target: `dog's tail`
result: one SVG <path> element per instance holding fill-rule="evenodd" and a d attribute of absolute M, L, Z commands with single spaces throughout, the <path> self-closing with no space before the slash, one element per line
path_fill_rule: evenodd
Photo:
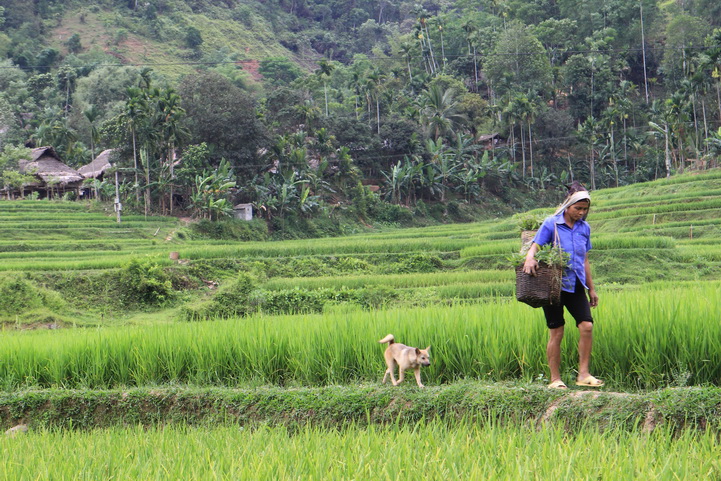
<path fill-rule="evenodd" d="M 392 334 L 388 334 L 387 336 L 377 342 L 382 343 L 387 343 L 392 344 L 395 342 L 394 337 Z"/>

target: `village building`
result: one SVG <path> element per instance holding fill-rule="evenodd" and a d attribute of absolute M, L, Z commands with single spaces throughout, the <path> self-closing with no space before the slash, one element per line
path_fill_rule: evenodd
<path fill-rule="evenodd" d="M 107 149 L 102 152 L 91 162 L 79 168 L 78 171 L 85 179 L 91 179 L 104 180 L 104 173 L 112 166 L 110 160 L 112 154 L 114 150 L 112 149 Z"/>
<path fill-rule="evenodd" d="M 76 170 L 63 163 L 53 147 L 47 146 L 32 149 L 31 159 L 21 159 L 18 163 L 19 173 L 30 176 L 33 180 L 25 183 L 21 188 L 9 189 L 6 193 L 8 197 L 25 196 L 33 192 L 37 192 L 40 198 L 49 198 L 58 197 L 68 192 L 74 192 L 79 195 L 84 177 Z"/>
<path fill-rule="evenodd" d="M 79 168 L 78 171 L 85 179 L 91 179 L 99 181 L 104 181 L 106 171 L 112 167 L 110 159 L 115 149 L 107 149 L 102 152 L 91 162 Z M 90 185 L 86 182 L 82 191 L 81 194 L 84 198 L 92 196 L 99 198 L 98 184 Z"/>

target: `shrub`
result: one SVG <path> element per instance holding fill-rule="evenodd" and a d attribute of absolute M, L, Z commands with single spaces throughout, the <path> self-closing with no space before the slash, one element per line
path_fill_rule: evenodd
<path fill-rule="evenodd" d="M 138 305 L 143 306 L 160 306 L 173 299 L 175 292 L 172 287 L 172 282 L 162 267 L 153 261 L 133 259 L 122 268 L 120 276 L 121 298 L 126 306 Z"/>
<path fill-rule="evenodd" d="M 266 222 L 261 219 L 254 219 L 250 221 L 246 221 L 237 219 L 216 221 L 207 220 L 206 218 L 191 226 L 192 233 L 196 236 L 213 239 L 222 240 L 257 241 L 263 241 L 268 239 L 268 228 Z"/>
<path fill-rule="evenodd" d="M 374 220 L 387 223 L 405 225 L 410 225 L 413 220 L 413 214 L 410 209 L 394 204 L 390 204 L 383 202 L 378 202 L 370 206 L 369 214 Z"/>
<path fill-rule="evenodd" d="M 417 272 L 433 272 L 443 268 L 443 261 L 437 255 L 423 254 L 415 254 L 401 259 L 395 264 L 388 267 L 388 272 L 406 273 Z"/>
<path fill-rule="evenodd" d="M 182 320 L 191 321 L 196 321 L 220 318 L 240 317 L 245 315 L 249 312 L 251 308 L 250 304 L 251 296 L 255 288 L 255 281 L 251 276 L 245 273 L 241 273 L 234 281 L 222 286 L 210 300 L 193 305 L 187 305 L 182 307 L 180 316 Z"/>
<path fill-rule="evenodd" d="M 21 314 L 28 310 L 43 307 L 47 307 L 53 309 L 60 309 L 65 307 L 65 302 L 58 293 L 38 286 L 34 282 L 19 278 L 11 277 L 0 281 L 0 314 L 11 314 L 9 315 Z"/>

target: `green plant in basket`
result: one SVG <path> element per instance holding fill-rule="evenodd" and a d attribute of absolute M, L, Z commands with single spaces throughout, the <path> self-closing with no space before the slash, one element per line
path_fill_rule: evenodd
<path fill-rule="evenodd" d="M 568 267 L 570 260 L 570 255 L 565 251 L 551 244 L 547 244 L 539 247 L 534 257 L 540 264 L 545 264 L 549 266 L 562 266 L 564 269 Z M 513 267 L 516 267 L 525 264 L 526 254 L 525 252 L 523 253 L 514 253 L 507 257 L 507 259 Z"/>
<path fill-rule="evenodd" d="M 545 215 L 535 214 L 526 213 L 521 215 L 516 216 L 517 225 L 521 231 L 538 230 L 546 217 Z"/>

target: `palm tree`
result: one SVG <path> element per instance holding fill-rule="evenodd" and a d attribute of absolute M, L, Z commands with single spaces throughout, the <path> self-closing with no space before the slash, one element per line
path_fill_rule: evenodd
<path fill-rule="evenodd" d="M 91 155 L 92 159 L 95 159 L 95 144 L 100 137 L 99 131 L 95 122 L 100 116 L 100 111 L 95 105 L 91 105 L 83 111 L 83 114 L 88 121 L 90 125 L 90 145 Z"/>
<path fill-rule="evenodd" d="M 715 83 L 717 96 L 717 104 L 719 120 L 721 123 L 721 31 L 717 31 L 712 37 L 715 47 L 709 49 L 700 55 L 700 68 L 704 70 L 709 71 L 712 78 L 715 79 Z"/>
<path fill-rule="evenodd" d="M 426 126 L 426 134 L 436 140 L 447 134 L 454 135 L 454 127 L 466 119 L 464 115 L 458 112 L 458 104 L 454 98 L 454 91 L 451 89 L 442 90 L 438 84 L 430 86 L 428 90 L 423 93 L 422 98 L 422 103 L 421 114 Z"/>
<path fill-rule="evenodd" d="M 624 80 L 620 82 L 619 87 L 611 98 L 616 107 L 618 114 L 622 121 L 623 131 L 624 158 L 627 168 L 628 166 L 628 127 L 627 123 L 630 116 L 634 111 L 634 106 L 630 98 L 638 93 L 636 86 L 631 82 Z"/>
<path fill-rule="evenodd" d="M 137 133 L 138 129 L 148 118 L 148 108 L 146 92 L 137 87 L 128 87 L 126 91 L 128 99 L 118 120 L 130 130 L 132 140 L 135 177 L 136 200 L 139 204 L 140 198 L 138 175 Z"/>
<path fill-rule="evenodd" d="M 577 135 L 581 140 L 589 145 L 589 165 L 591 181 L 591 189 L 596 190 L 595 173 L 595 145 L 599 130 L 599 125 L 597 121 L 593 116 L 589 116 L 584 122 L 579 124 L 577 131 Z"/>
<path fill-rule="evenodd" d="M 306 99 L 303 104 L 298 105 L 294 106 L 294 110 L 300 114 L 304 118 L 304 123 L 309 132 L 313 132 L 313 124 L 320 114 L 320 110 L 315 104 L 312 99 Z"/>
<path fill-rule="evenodd" d="M 190 133 L 182 124 L 182 120 L 185 115 L 185 111 L 180 105 L 180 96 L 171 88 L 166 88 L 161 94 L 157 101 L 157 113 L 159 117 L 160 136 L 162 144 L 161 151 L 168 169 L 170 193 L 170 212 L 172 215 L 174 188 L 173 181 L 174 175 L 175 149 L 186 140 L 190 137 Z"/>
<path fill-rule="evenodd" d="M 406 62 L 409 78 L 409 83 L 413 83 L 413 79 L 410 61 L 412 59 L 414 50 L 415 50 L 414 45 L 409 42 L 403 42 L 399 48 L 402 55 Z"/>
<path fill-rule="evenodd" d="M 380 134 L 380 99 L 382 91 L 381 90 L 382 83 L 385 81 L 386 77 L 380 70 L 375 69 L 367 75 L 367 90 L 369 99 L 375 99 L 376 107 L 377 134 Z"/>
<path fill-rule="evenodd" d="M 609 145 L 615 176 L 615 186 L 618 187 L 619 183 L 618 170 L 615 147 L 615 140 L 614 136 L 615 130 L 615 124 L 620 116 L 620 112 L 615 105 L 613 98 L 609 99 L 609 104 L 602 114 L 601 123 L 608 132 Z"/>
<path fill-rule="evenodd" d="M 327 81 L 335 67 L 328 61 L 322 58 L 319 62 L 319 67 L 316 71 L 317 76 L 322 79 L 324 87 L 325 101 L 325 116 L 328 117 L 328 102 Z"/>
<path fill-rule="evenodd" d="M 523 94 L 519 94 L 514 97 L 513 102 L 515 106 L 513 109 L 519 122 L 521 123 L 525 122 L 528 130 L 528 141 L 530 160 L 530 173 L 532 178 L 534 177 L 532 131 L 532 125 L 538 112 L 539 107 L 537 98 L 531 94 L 527 95 Z M 524 172 L 525 170 L 525 150 L 524 133 L 522 125 L 520 126 L 521 134 L 521 141 L 524 163 Z"/>

